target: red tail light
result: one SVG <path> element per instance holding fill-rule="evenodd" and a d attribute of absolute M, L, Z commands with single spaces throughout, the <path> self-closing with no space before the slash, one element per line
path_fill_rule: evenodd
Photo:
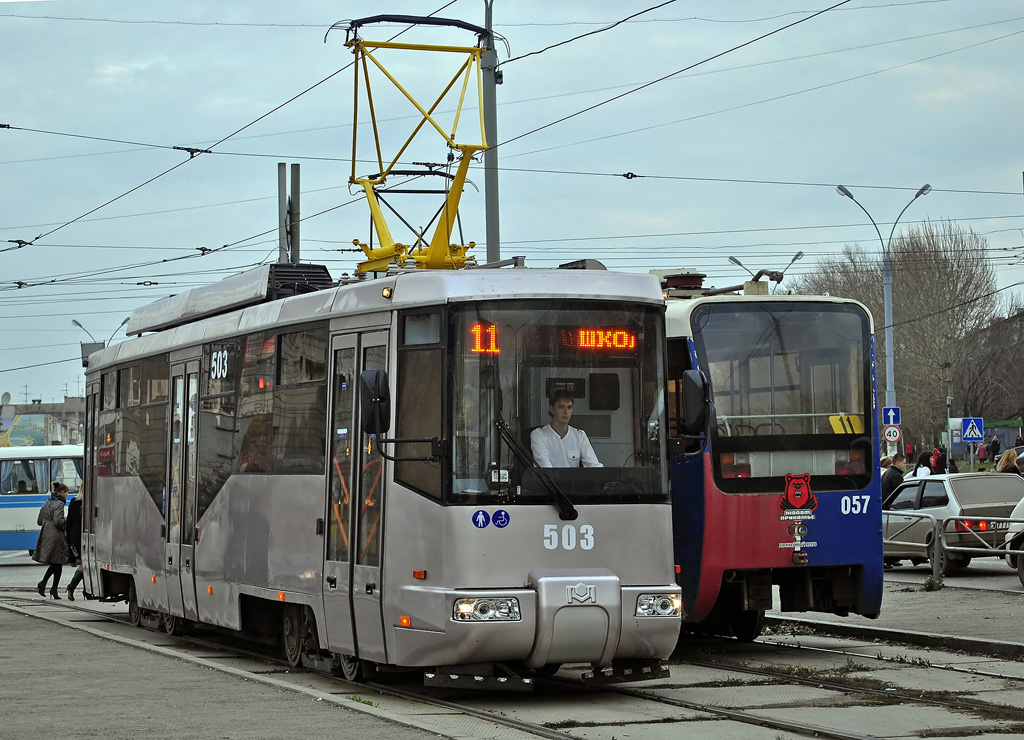
<path fill-rule="evenodd" d="M 960 532 L 966 532 L 975 531 L 984 532 L 988 530 L 988 522 L 984 520 L 980 520 L 976 521 L 972 520 L 955 521 L 955 531 Z"/>

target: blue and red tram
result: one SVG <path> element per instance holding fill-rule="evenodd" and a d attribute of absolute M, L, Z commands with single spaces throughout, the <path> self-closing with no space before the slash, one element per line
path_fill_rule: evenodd
<path fill-rule="evenodd" d="M 840 298 L 787 295 L 701 295 L 699 291 L 668 288 L 667 318 L 670 435 L 673 439 L 672 486 L 676 576 L 683 592 L 684 630 L 710 631 L 750 640 L 760 634 L 765 610 L 778 606 L 783 611 L 879 615 L 883 576 L 878 431 L 874 402 L 874 352 L 871 316 L 861 304 Z"/>

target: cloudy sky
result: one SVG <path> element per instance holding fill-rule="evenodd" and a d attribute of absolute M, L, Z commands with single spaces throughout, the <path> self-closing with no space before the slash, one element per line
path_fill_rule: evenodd
<path fill-rule="evenodd" d="M 752 270 L 784 268 L 798 251 L 806 255 L 789 274 L 815 269 L 816 259 L 855 244 L 879 251 L 876 231 L 854 203 L 836 193 L 836 184 L 847 185 L 887 237 L 895 218 L 925 182 L 934 188 L 905 212 L 900 227 L 927 219 L 953 221 L 985 237 L 1005 295 L 1024 279 L 1024 200 L 1019 130 L 1022 118 L 1024 2 L 1007 0 L 852 0 L 816 16 L 839 0 L 676 0 L 644 13 L 659 1 L 494 0 L 494 27 L 509 43 L 498 50 L 505 83 L 498 88 L 501 256 L 526 255 L 528 266 L 546 267 L 588 256 L 620 271 L 697 267 L 716 286 L 737 283 L 746 274 L 727 260 L 732 255 Z M 18 403 L 37 398 L 49 402 L 83 392 L 78 343 L 89 339 L 76 320 L 98 341 L 122 341 L 119 325 L 136 307 L 277 258 L 277 163 L 301 164 L 302 260 L 327 264 L 335 278 L 355 268 L 352 240 L 370 238 L 366 204 L 347 186 L 352 167 L 353 79 L 344 31 L 326 32 L 336 22 L 380 13 L 426 15 L 442 9 L 446 0 L 374 2 L 205 2 L 143 3 L 114 0 L 0 2 L 0 387 Z M 381 55 L 397 79 L 428 104 L 454 73 L 450 55 Z M 372 80 L 384 156 L 393 155 L 416 123 L 413 108 Z M 485 259 L 484 173 L 474 165 L 461 207 L 462 236 Z M 424 196 L 394 196 L 391 202 L 414 228 L 425 227 L 436 204 Z M 444 141 L 435 135 L 417 140 L 398 166 L 446 160 Z M 476 39 L 463 29 L 407 31 L 401 39 L 470 46 Z M 483 26 L 484 0 L 454 0 L 438 14 Z M 360 125 L 358 176 L 375 172 L 370 128 Z M 385 41 L 406 27 L 384 23 L 364 28 L 362 38 Z M 457 141 L 478 137 L 474 111 L 461 119 Z M 412 238 L 397 219 L 391 229 L 401 242 Z M 455 101 L 439 106 L 439 118 L 450 120 Z M 195 157 L 176 146 L 210 150 Z"/>

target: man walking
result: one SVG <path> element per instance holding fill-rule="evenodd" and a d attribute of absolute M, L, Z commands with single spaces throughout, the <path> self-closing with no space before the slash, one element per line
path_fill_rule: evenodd
<path fill-rule="evenodd" d="M 892 459 L 892 465 L 886 470 L 881 479 L 881 492 L 883 505 L 886 503 L 893 492 L 903 481 L 903 475 L 906 465 L 906 457 L 901 453 L 896 453 Z"/>

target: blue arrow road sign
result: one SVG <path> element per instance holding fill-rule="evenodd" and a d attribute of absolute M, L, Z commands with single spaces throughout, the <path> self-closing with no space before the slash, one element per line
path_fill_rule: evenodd
<path fill-rule="evenodd" d="M 883 407 L 882 414 L 882 420 L 884 425 L 901 425 L 901 411 L 900 407 Z"/>
<path fill-rule="evenodd" d="M 983 418 L 962 418 L 962 440 L 966 442 L 979 441 L 984 441 L 984 431 Z"/>

